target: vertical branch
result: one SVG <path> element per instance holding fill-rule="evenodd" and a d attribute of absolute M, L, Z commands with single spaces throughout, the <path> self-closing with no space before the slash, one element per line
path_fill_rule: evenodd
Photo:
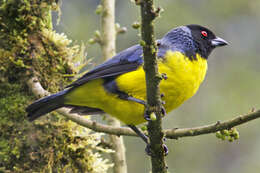
<path fill-rule="evenodd" d="M 101 22 L 102 42 L 101 47 L 104 60 L 105 60 L 114 56 L 115 54 L 116 40 L 115 19 L 115 0 L 102 0 L 101 4 L 103 8 L 102 13 Z M 112 153 L 112 157 L 114 164 L 114 173 L 127 173 L 127 168 L 125 154 L 125 148 L 122 136 L 110 135 L 110 139 L 112 146 L 115 151 L 116 152 Z M 107 117 L 108 124 L 114 127 L 120 127 L 120 122 L 116 119 L 112 117 Z"/>
<path fill-rule="evenodd" d="M 101 23 L 102 41 L 101 47 L 102 51 L 103 59 L 106 60 L 114 56 L 116 52 L 116 38 L 115 19 L 115 0 L 102 0 L 101 2 L 102 8 L 103 6 L 101 17 Z"/>
<path fill-rule="evenodd" d="M 148 126 L 148 131 L 150 142 L 151 147 L 151 151 L 152 173 L 166 173 L 167 171 L 165 159 L 165 153 L 163 145 L 163 134 L 161 124 L 162 110 L 162 106 L 160 96 L 159 85 L 161 78 L 158 71 L 156 56 L 157 52 L 157 48 L 155 40 L 154 31 L 154 19 L 158 14 L 159 10 L 155 11 L 153 3 L 153 0 L 143 0 L 139 2 L 141 6 L 141 11 L 142 23 L 141 27 L 142 41 L 141 42 L 143 47 L 144 61 L 144 68 L 146 76 L 147 98 L 147 112 L 156 114 L 156 121 L 149 121 Z"/>

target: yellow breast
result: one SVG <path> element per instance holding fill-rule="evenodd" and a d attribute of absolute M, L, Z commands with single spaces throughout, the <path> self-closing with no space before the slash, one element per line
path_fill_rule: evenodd
<path fill-rule="evenodd" d="M 197 59 L 192 61 L 188 58 L 183 56 L 180 52 L 170 52 L 170 51 L 166 53 L 166 62 L 162 62 L 159 68 L 160 73 L 166 73 L 169 79 L 164 80 L 160 83 L 160 87 L 161 93 L 165 93 L 165 97 L 163 99 L 166 103 L 165 107 L 167 112 L 171 111 L 179 106 L 186 100 L 192 97 L 197 91 L 200 85 L 204 79 L 206 74 L 207 68 L 207 60 L 203 58 L 198 54 L 196 55 Z"/>
<path fill-rule="evenodd" d="M 167 74 L 168 80 L 162 80 L 160 84 L 160 90 L 164 95 L 163 100 L 167 103 L 164 105 L 167 112 L 169 112 L 180 105 L 195 94 L 204 78 L 207 70 L 207 61 L 198 55 L 196 60 L 190 60 L 181 53 L 179 52 L 172 52 L 170 51 L 166 53 L 164 60 L 160 60 L 158 63 L 159 72 Z M 130 101 L 123 100 L 117 97 L 117 95 L 107 92 L 103 86 L 103 79 L 98 79 L 89 82 L 79 87 L 68 94 L 66 103 L 68 104 L 82 106 L 87 106 L 101 109 L 125 123 L 136 125 L 146 121 L 143 117 L 145 109 L 143 105 Z M 117 85 L 120 90 L 138 99 L 146 100 L 145 74 L 142 67 L 139 67 L 136 71 L 130 72 L 119 76 L 116 80 Z"/>
<path fill-rule="evenodd" d="M 184 101 L 192 97 L 197 91 L 201 83 L 204 79 L 206 74 L 207 68 L 207 60 L 203 58 L 197 53 L 197 59 L 192 61 L 181 53 L 177 52 L 168 51 L 165 56 L 165 60 L 160 60 L 158 63 L 159 72 L 167 74 L 168 80 L 162 80 L 160 84 L 160 92 L 165 95 L 162 100 L 164 100 L 166 104 L 164 106 L 167 112 L 169 112 L 181 105 Z M 120 90 L 125 92 L 134 97 L 139 99 L 146 100 L 145 75 L 142 66 L 138 70 L 122 75 L 116 79 L 117 83 Z"/>

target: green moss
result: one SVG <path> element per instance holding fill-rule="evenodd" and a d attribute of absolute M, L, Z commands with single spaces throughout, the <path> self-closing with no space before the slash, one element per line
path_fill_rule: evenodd
<path fill-rule="evenodd" d="M 75 170 L 79 170 L 79 172 L 93 172 L 100 168 L 96 167 L 95 163 L 99 156 L 93 151 L 97 149 L 99 135 L 95 134 L 91 135 L 89 133 L 90 131 L 75 124 L 70 122 L 68 123 L 61 119 L 58 121 L 41 121 L 37 123 L 30 123 L 25 118 L 25 106 L 28 105 L 28 101 L 33 98 L 24 92 L 25 88 L 21 88 L 20 85 L 15 84 L 1 83 L 0 86 L 0 128 L 2 129 L 0 132 L 0 167 L 4 168 L 5 171 L 27 172 L 31 172 L 35 171 L 40 172 L 48 172 L 51 170 L 57 172 L 63 172 Z M 106 169 L 110 166 L 107 162 L 107 160 L 102 160 L 100 166 Z"/>
<path fill-rule="evenodd" d="M 58 91 L 52 87 L 49 86 L 56 86 L 65 85 L 64 80 L 60 78 L 63 74 L 72 73 L 75 71 L 71 68 L 71 57 L 78 53 L 79 49 L 68 47 L 70 42 L 64 35 L 55 33 L 52 29 L 50 9 L 57 9 L 57 6 L 54 0 L 47 0 L 43 1 L 37 0 L 29 0 L 25 1 L 15 0 L 8 0 L 1 4 L 0 5 L 0 28 L 2 28 L 0 31 L 0 57 L 7 57 L 3 54 L 8 54 L 8 60 L 4 59 L 0 59 L 0 65 L 7 64 L 4 68 L 0 69 L 0 71 L 6 71 L 5 76 L 10 80 L 18 80 L 25 79 L 33 71 L 37 71 L 38 77 L 42 83 L 43 86 L 51 91 Z M 10 68 L 14 70 L 8 72 Z"/>
<path fill-rule="evenodd" d="M 76 70 L 72 68 L 73 59 L 78 58 L 82 53 L 79 46 L 71 44 L 64 34 L 59 34 L 52 30 L 50 9 L 58 9 L 57 5 L 54 0 L 6 0 L 0 2 L 0 109 L 0 172 L 101 172 L 105 172 L 111 165 L 107 163 L 107 160 L 101 159 L 101 154 L 104 150 L 98 147 L 100 134 L 89 134 L 89 130 L 70 122 L 66 122 L 63 118 L 54 113 L 49 117 L 42 118 L 40 122 L 33 123 L 26 121 L 26 116 L 25 107 L 31 103 L 35 98 L 27 87 L 26 82 L 31 75 L 36 75 L 45 89 L 54 92 L 66 85 L 69 79 L 63 76 L 73 76 Z"/>

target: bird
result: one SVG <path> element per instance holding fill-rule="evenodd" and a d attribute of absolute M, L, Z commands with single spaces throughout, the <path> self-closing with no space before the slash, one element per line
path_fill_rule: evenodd
<path fill-rule="evenodd" d="M 143 50 L 141 45 L 137 44 L 120 52 L 110 59 L 87 72 L 81 77 L 69 85 L 63 90 L 57 93 L 50 95 L 36 101 L 26 108 L 29 120 L 32 121 L 50 112 L 62 107 L 67 107 L 71 108 L 71 113 L 77 113 L 81 115 L 90 115 L 107 113 L 127 125 L 141 137 L 148 146 L 149 144 L 148 138 L 138 129 L 136 125 L 141 124 L 149 120 L 146 115 L 146 90 L 145 73 L 143 67 Z M 166 114 L 177 108 L 196 93 L 204 79 L 208 68 L 207 62 L 209 56 L 214 48 L 228 45 L 228 42 L 221 38 L 216 36 L 211 30 L 203 26 L 195 24 L 190 24 L 174 28 L 167 33 L 160 39 L 156 40 L 157 48 L 157 54 L 158 70 L 160 74 L 164 74 L 166 80 L 162 80 L 159 85 L 162 96 L 163 106 Z"/>

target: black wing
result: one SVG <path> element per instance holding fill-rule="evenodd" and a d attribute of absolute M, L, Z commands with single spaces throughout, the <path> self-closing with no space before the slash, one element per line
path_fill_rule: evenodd
<path fill-rule="evenodd" d="M 116 55 L 111 59 L 97 66 L 93 69 L 85 74 L 80 78 L 71 84 L 66 87 L 69 87 L 81 85 L 91 80 L 97 79 L 100 78 L 112 77 L 128 72 L 136 70 L 143 63 L 142 54 L 142 47 L 138 45 L 135 45 L 121 52 Z"/>
<path fill-rule="evenodd" d="M 143 64 L 143 60 L 142 56 L 143 52 L 142 47 L 139 45 L 135 45 L 121 52 L 116 55 L 111 59 L 97 66 L 93 69 L 85 74 L 80 78 L 65 88 L 70 87 L 77 86 L 81 85 L 89 81 L 100 78 L 104 78 L 113 77 L 132 71 L 136 70 L 139 66 Z M 158 48 L 159 46 L 158 57 L 162 58 L 166 51 L 170 49 L 169 45 L 158 40 Z"/>

